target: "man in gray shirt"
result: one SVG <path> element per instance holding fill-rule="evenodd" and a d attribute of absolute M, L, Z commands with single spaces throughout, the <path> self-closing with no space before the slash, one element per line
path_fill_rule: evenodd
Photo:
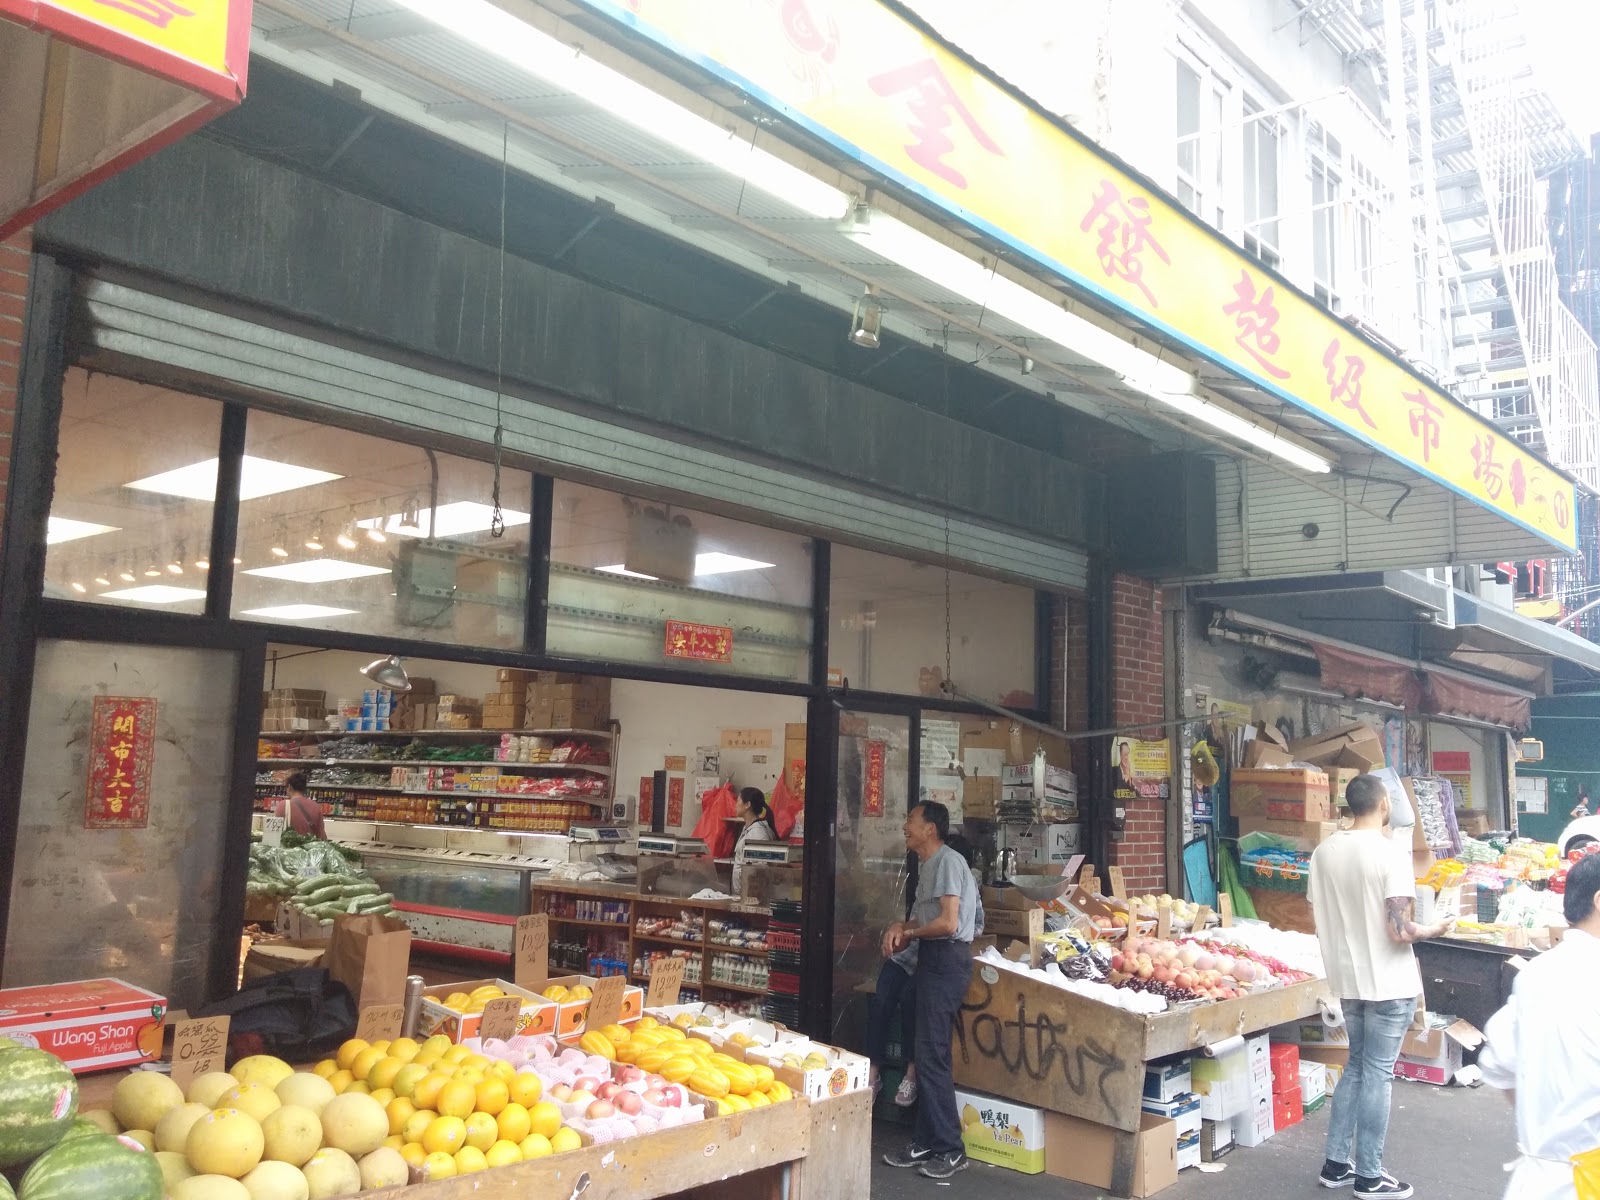
<path fill-rule="evenodd" d="M 970 982 L 972 945 L 979 897 L 971 871 L 961 855 L 945 844 L 949 834 L 949 813 L 943 804 L 923 801 L 912 807 L 903 826 L 907 848 L 916 854 L 920 863 L 917 890 L 909 921 L 894 923 L 884 935 L 882 952 L 889 957 L 914 944 L 917 948 L 915 978 L 917 991 L 915 1049 L 918 1078 L 918 1102 L 913 1141 L 902 1150 L 885 1153 L 884 1162 L 895 1167 L 918 1167 L 920 1175 L 944 1180 L 967 1167 L 952 1075 L 952 1039 L 954 1022 Z"/>

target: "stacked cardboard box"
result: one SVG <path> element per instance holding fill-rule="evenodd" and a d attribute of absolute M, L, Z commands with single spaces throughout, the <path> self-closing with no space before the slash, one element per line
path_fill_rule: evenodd
<path fill-rule="evenodd" d="M 1274 1123 L 1274 1132 L 1280 1132 L 1300 1122 L 1303 1118 L 1303 1095 L 1300 1083 L 1300 1059 L 1298 1045 L 1280 1043 L 1271 1045 L 1270 1052 Z"/>
<path fill-rule="evenodd" d="M 436 728 L 438 715 L 436 682 L 431 678 L 411 677 L 412 688 L 409 692 L 394 694 L 391 704 L 389 728 L 399 730 L 423 730 Z"/>
<path fill-rule="evenodd" d="M 326 728 L 326 695 L 324 691 L 305 689 L 276 689 L 266 693 L 264 698 L 262 727 L 265 732 L 287 732 L 319 730 Z"/>
<path fill-rule="evenodd" d="M 610 679 L 564 673 L 541 672 L 535 681 L 525 686 L 527 727 L 537 729 L 604 729 L 610 720 Z"/>
<path fill-rule="evenodd" d="M 1354 722 L 1327 732 L 1294 740 L 1287 745 L 1294 760 L 1326 768 L 1349 768 L 1358 774 L 1384 767 L 1386 759 L 1381 736 L 1376 730 L 1362 722 Z"/>
<path fill-rule="evenodd" d="M 1303 823 L 1332 821 L 1333 813 L 1328 776 L 1321 770 L 1302 768 L 1241 769 L 1232 772 L 1229 795 L 1231 810 L 1236 817 Z"/>
<path fill-rule="evenodd" d="M 1236 1144 L 1248 1148 L 1258 1146 L 1273 1136 L 1276 1131 L 1274 1116 L 1271 1042 L 1265 1034 L 1248 1038 L 1242 1053 L 1245 1059 L 1244 1077 L 1245 1102 L 1241 1110 L 1230 1118 L 1232 1138 Z"/>
<path fill-rule="evenodd" d="M 482 714 L 480 701 L 475 698 L 449 693 L 439 695 L 437 703 L 437 714 L 434 727 L 444 729 L 481 729 Z"/>

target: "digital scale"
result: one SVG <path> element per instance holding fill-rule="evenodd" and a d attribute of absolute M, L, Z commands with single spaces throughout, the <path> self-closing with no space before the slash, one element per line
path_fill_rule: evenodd
<path fill-rule="evenodd" d="M 744 853 L 746 862 L 755 862 L 789 864 L 803 861 L 803 847 L 784 841 L 753 841 L 747 840 L 744 844 Z"/>
<path fill-rule="evenodd" d="M 589 826 L 573 825 L 568 832 L 573 841 L 597 843 L 620 843 L 630 840 L 631 830 L 613 826 Z"/>
<path fill-rule="evenodd" d="M 665 834 L 641 832 L 638 837 L 639 853 L 673 857 L 693 857 L 709 854 L 709 847 L 702 839 Z"/>

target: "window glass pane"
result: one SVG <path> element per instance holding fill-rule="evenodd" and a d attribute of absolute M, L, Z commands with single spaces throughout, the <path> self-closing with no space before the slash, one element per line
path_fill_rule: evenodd
<path fill-rule="evenodd" d="M 1198 134 L 1200 127 L 1200 76 L 1187 64 L 1180 61 L 1177 65 L 1177 115 L 1176 126 L 1178 138 L 1177 160 L 1179 172 L 1192 178 L 1196 175 L 1199 151 Z"/>
<path fill-rule="evenodd" d="M 552 654 L 602 661 L 641 663 L 794 681 L 810 677 L 811 541 L 805 537 L 565 481 L 554 486 L 547 647 Z"/>
<path fill-rule="evenodd" d="M 222 406 L 216 401 L 73 367 L 65 374 L 56 481 L 48 523 L 44 595 L 167 612 L 201 613 L 204 608 Z"/>
<path fill-rule="evenodd" d="M 529 543 L 531 478 L 525 471 L 504 470 L 501 486 L 505 527 L 503 538 L 491 534 L 492 465 L 363 434 L 255 411 L 248 421 L 233 610 L 234 617 L 419 640 L 508 649 L 522 648 Z"/>
<path fill-rule="evenodd" d="M 836 545 L 831 556 L 830 669 L 840 672 L 854 689 L 915 695 L 939 696 L 946 660 L 945 572 L 944 568 Z M 1035 708 L 1035 591 L 1021 586 L 950 571 L 949 669 L 959 690 L 970 696 L 1021 708 Z"/>

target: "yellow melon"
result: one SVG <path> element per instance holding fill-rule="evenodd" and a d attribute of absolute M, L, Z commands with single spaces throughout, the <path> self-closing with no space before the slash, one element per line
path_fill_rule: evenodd
<path fill-rule="evenodd" d="M 362 1187 L 359 1167 L 349 1154 L 336 1148 L 326 1147 L 317 1153 L 302 1170 L 308 1185 L 308 1200 L 319 1200 L 358 1193 Z"/>
<path fill-rule="evenodd" d="M 306 1163 L 322 1146 L 323 1132 L 320 1116 L 309 1109 L 296 1105 L 284 1105 L 268 1115 L 262 1123 L 264 1145 L 263 1158 L 289 1164 L 297 1168 Z"/>
<path fill-rule="evenodd" d="M 283 1161 L 263 1161 L 240 1181 L 248 1192 L 252 1200 L 309 1200 L 309 1184 L 300 1169 Z"/>
<path fill-rule="evenodd" d="M 189 1164 L 184 1154 L 180 1152 L 158 1150 L 155 1156 L 161 1169 L 166 1188 L 170 1192 L 175 1184 L 197 1174 Z"/>
<path fill-rule="evenodd" d="M 211 1072 L 196 1077 L 190 1084 L 186 1099 L 191 1103 L 202 1104 L 209 1109 L 218 1107 L 221 1096 L 230 1089 L 238 1085 L 239 1081 L 232 1074 L 225 1072 Z"/>
<path fill-rule="evenodd" d="M 297 1106 L 319 1114 L 328 1102 L 337 1094 L 326 1078 L 311 1072 L 297 1072 L 287 1077 L 276 1086 L 275 1091 L 282 1104 Z"/>
<path fill-rule="evenodd" d="M 230 1072 L 241 1084 L 258 1083 L 272 1090 L 284 1079 L 294 1073 L 294 1068 L 282 1060 L 271 1055 L 256 1055 L 237 1061 Z"/>
<path fill-rule="evenodd" d="M 389 1118 L 383 1106 L 367 1095 L 347 1092 L 331 1101 L 321 1113 L 324 1145 L 343 1151 L 352 1156 L 363 1156 L 379 1148 L 389 1133 Z"/>
<path fill-rule="evenodd" d="M 192 1166 L 202 1174 L 224 1175 L 237 1180 L 259 1164 L 264 1148 L 264 1138 L 260 1123 L 244 1112 L 225 1108 L 216 1110 L 197 1120 L 191 1128 L 186 1143 L 186 1153 Z"/>
<path fill-rule="evenodd" d="M 152 1071 L 132 1071 L 118 1082 L 113 1092 L 111 1111 L 124 1129 L 153 1130 L 166 1113 L 184 1103 L 183 1091 L 166 1075 Z"/>
<path fill-rule="evenodd" d="M 168 1112 L 155 1127 L 155 1150 L 182 1153 L 185 1149 L 189 1130 L 195 1122 L 209 1113 L 212 1108 L 200 1103 L 186 1103 Z"/>
<path fill-rule="evenodd" d="M 363 1192 L 382 1188 L 404 1186 L 409 1180 L 409 1168 L 405 1160 L 397 1150 L 385 1147 L 381 1147 L 362 1158 L 358 1164 Z"/>
<path fill-rule="evenodd" d="M 216 1107 L 234 1109 L 247 1113 L 259 1123 L 283 1104 L 272 1087 L 258 1083 L 242 1083 L 222 1095 Z"/>
<path fill-rule="evenodd" d="M 192 1176 L 181 1181 L 171 1188 L 169 1194 L 172 1200 L 252 1200 L 249 1191 L 236 1180 L 222 1175 L 206 1174 Z"/>

